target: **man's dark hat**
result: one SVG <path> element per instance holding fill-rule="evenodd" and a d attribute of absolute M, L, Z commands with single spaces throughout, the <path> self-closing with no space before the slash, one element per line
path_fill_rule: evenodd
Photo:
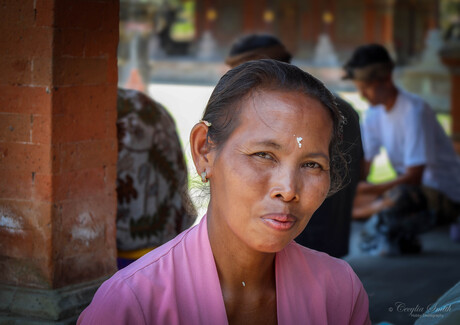
<path fill-rule="evenodd" d="M 268 34 L 252 34 L 239 37 L 232 45 L 229 54 L 225 61 L 228 66 L 235 66 L 250 60 L 265 59 L 273 59 L 284 62 L 290 63 L 292 56 L 278 38 Z"/>
<path fill-rule="evenodd" d="M 373 72 L 375 75 L 375 70 L 387 70 L 391 71 L 394 67 L 394 63 L 385 47 L 379 44 L 369 44 L 358 47 L 354 52 L 349 60 L 344 66 L 344 68 L 346 73 L 343 79 L 365 79 L 365 77 L 372 77 Z M 362 76 L 357 76 L 355 72 L 360 72 Z"/>

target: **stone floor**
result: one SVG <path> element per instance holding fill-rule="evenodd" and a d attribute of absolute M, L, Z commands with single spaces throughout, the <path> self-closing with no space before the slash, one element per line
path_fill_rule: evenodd
<path fill-rule="evenodd" d="M 422 235 L 423 252 L 417 255 L 392 257 L 362 256 L 357 247 L 357 237 L 363 224 L 354 221 L 352 227 L 352 234 L 350 250 L 350 254 L 345 258 L 350 264 L 360 278 L 369 296 L 371 321 L 374 325 L 384 322 L 397 325 L 413 324 L 427 308 L 437 300 L 441 295 L 460 281 L 460 243 L 456 243 L 451 240 L 449 234 L 449 227 L 438 228 Z"/>

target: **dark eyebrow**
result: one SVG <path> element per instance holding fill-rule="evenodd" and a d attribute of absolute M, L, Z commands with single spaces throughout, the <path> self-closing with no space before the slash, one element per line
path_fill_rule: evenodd
<path fill-rule="evenodd" d="M 277 149 L 278 150 L 282 150 L 282 146 L 273 140 L 266 140 L 262 141 L 254 142 L 253 145 Z M 330 159 L 327 154 L 325 154 L 321 152 L 312 152 L 305 155 L 305 158 L 315 158 L 319 157 L 325 159 L 329 164 Z"/>
<path fill-rule="evenodd" d="M 330 159 L 329 159 L 328 155 L 324 154 L 320 152 L 313 152 L 315 153 L 310 153 L 305 156 L 309 158 L 314 158 L 318 157 L 323 158 L 329 163 Z"/>
<path fill-rule="evenodd" d="M 253 143 L 253 145 L 258 146 L 269 147 L 280 150 L 282 147 L 282 146 L 274 141 L 270 140 L 264 140 L 266 141 L 261 141 Z"/>

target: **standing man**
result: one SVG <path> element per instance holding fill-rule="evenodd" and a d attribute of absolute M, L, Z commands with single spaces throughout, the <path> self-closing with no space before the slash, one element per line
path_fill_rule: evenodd
<path fill-rule="evenodd" d="M 370 106 L 362 125 L 362 134 L 365 158 L 364 179 L 368 174 L 372 162 L 383 146 L 386 150 L 391 163 L 397 174 L 396 179 L 380 184 L 373 184 L 363 181 L 359 183 L 353 213 L 354 218 L 364 218 L 387 209 L 394 209 L 397 204 L 406 205 L 398 211 L 413 211 L 407 204 L 418 200 L 421 205 L 428 204 L 428 208 L 436 214 L 436 222 L 439 224 L 452 222 L 460 213 L 460 160 L 455 152 L 452 144 L 437 120 L 435 114 L 426 102 L 419 97 L 396 87 L 392 78 L 394 64 L 387 51 L 382 45 L 371 44 L 358 47 L 344 67 L 346 72 L 345 79 L 351 79 L 362 96 L 369 102 Z M 424 199 L 411 201 L 411 197 L 420 197 L 420 192 Z M 400 200 L 401 193 L 408 199 Z"/>

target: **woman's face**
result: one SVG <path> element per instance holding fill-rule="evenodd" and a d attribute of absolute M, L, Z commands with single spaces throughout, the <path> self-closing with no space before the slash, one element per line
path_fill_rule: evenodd
<path fill-rule="evenodd" d="M 210 216 L 209 230 L 210 234 L 227 245 L 243 245 L 260 252 L 276 252 L 281 250 L 304 229 L 315 210 L 321 205 L 327 194 L 330 186 L 329 163 L 329 145 L 332 133 L 332 120 L 326 108 L 317 100 L 296 92 L 260 91 L 255 93 L 242 103 L 242 107 L 239 124 L 220 150 L 212 150 L 210 156 L 211 201 L 208 212 Z"/>

